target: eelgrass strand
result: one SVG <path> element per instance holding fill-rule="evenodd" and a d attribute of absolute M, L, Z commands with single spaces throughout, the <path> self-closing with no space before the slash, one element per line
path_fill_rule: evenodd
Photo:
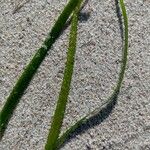
<path fill-rule="evenodd" d="M 71 82 L 73 72 L 75 55 L 76 50 L 77 36 L 78 17 L 78 16 L 80 9 L 80 7 L 82 3 L 82 0 L 81 0 L 77 6 L 77 7 L 73 13 L 72 19 L 71 22 L 71 29 L 69 39 L 69 45 L 67 55 L 67 59 L 65 67 L 64 75 L 62 83 L 61 88 L 58 99 L 55 112 L 53 118 L 47 141 L 46 145 L 45 146 L 45 150 L 55 150 L 57 146 L 57 141 L 59 136 L 63 121 L 66 108 L 67 104 L 67 101 L 69 93 Z"/>
<path fill-rule="evenodd" d="M 64 25 L 72 12 L 76 7 L 79 1 L 82 1 L 80 0 L 70 0 L 66 6 L 63 11 L 58 18 L 51 31 L 48 35 L 47 37 L 40 48 L 38 50 L 30 62 L 27 66 L 22 74 L 14 86 L 12 91 L 8 97 L 5 104 L 0 113 L 0 139 L 1 139 L 3 135 L 9 121 L 20 99 L 24 93 L 34 75 L 42 62 L 46 56 L 48 51 L 59 36 L 64 26 Z"/>
<path fill-rule="evenodd" d="M 123 0 L 120 0 L 120 7 L 122 11 L 123 20 L 124 22 L 124 44 L 122 58 L 122 62 L 120 71 L 118 81 L 116 87 L 113 92 L 111 96 L 100 106 L 93 111 L 88 114 L 82 118 L 73 125 L 65 132 L 62 135 L 58 140 L 57 143 L 57 149 L 59 149 L 65 141 L 70 135 L 72 133 L 79 127 L 83 124 L 85 124 L 88 120 L 91 117 L 97 114 L 105 107 L 115 99 L 120 91 L 121 86 L 123 81 L 126 67 L 127 62 L 128 50 L 128 17 L 126 12 L 126 8 Z"/>

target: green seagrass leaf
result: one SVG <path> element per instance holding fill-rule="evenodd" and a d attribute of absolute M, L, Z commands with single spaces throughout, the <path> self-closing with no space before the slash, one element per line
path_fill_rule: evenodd
<path fill-rule="evenodd" d="M 112 94 L 102 105 L 95 109 L 91 112 L 85 116 L 83 117 L 73 125 L 65 132 L 62 135 L 58 140 L 57 145 L 58 150 L 63 144 L 68 137 L 79 127 L 84 124 L 88 122 L 89 119 L 96 115 L 100 112 L 106 107 L 110 104 L 113 103 L 114 99 L 115 101 L 120 90 L 124 77 L 127 62 L 128 50 L 128 17 L 126 11 L 125 5 L 123 0 L 120 0 L 120 7 L 122 11 L 123 18 L 124 24 L 124 44 L 122 58 L 122 63 L 120 71 L 118 80 L 115 88 Z"/>
<path fill-rule="evenodd" d="M 42 62 L 46 56 L 48 51 L 52 48 L 51 47 L 56 40 L 59 36 L 62 31 L 65 24 L 70 15 L 77 5 L 80 0 L 70 0 L 66 6 L 63 11 L 58 18 L 53 27 L 51 31 L 48 35 L 41 47 L 42 48 L 39 48 L 34 56 L 21 75 L 13 88 L 13 89 L 7 99 L 5 104 L 0 113 L 0 139 L 1 139 L 3 135 L 9 121 L 12 115 L 20 100 L 20 99 L 24 93 L 34 75 Z"/>
<path fill-rule="evenodd" d="M 69 40 L 69 45 L 67 55 L 67 59 L 65 67 L 64 75 L 63 80 L 61 87 L 60 94 L 59 92 L 59 97 L 57 103 L 56 109 L 54 115 L 49 133 L 46 145 L 45 146 L 45 150 L 55 150 L 57 146 L 57 142 L 60 132 L 63 121 L 66 108 L 67 102 L 68 97 L 70 88 L 73 71 L 74 65 L 75 53 L 76 51 L 77 35 L 78 17 L 80 9 L 82 2 L 82 0 L 78 3 L 78 4 L 75 10 L 74 10 L 71 22 L 71 26 Z"/>

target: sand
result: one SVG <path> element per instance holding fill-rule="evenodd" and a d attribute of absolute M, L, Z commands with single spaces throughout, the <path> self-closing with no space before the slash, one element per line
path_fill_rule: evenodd
<path fill-rule="evenodd" d="M 125 0 L 126 5 L 129 18 L 129 59 L 124 81 L 115 107 L 107 118 L 93 126 L 89 124 L 86 131 L 73 136 L 61 149 L 66 150 L 144 150 L 150 149 L 150 0 Z M 79 27 L 78 44 L 74 71 L 65 119 L 63 125 L 62 132 L 87 113 L 106 100 L 112 92 L 118 77 L 119 70 L 122 51 L 122 36 L 116 12 L 115 0 L 100 1 L 90 0 L 82 11 L 79 23 Z M 9 93 L 19 76 L 36 51 L 41 45 L 48 32 L 52 27 L 56 19 L 68 0 L 10 0 L 1 0 L 0 5 L 0 98 L 0 107 L 3 106 Z M 57 41 L 40 67 L 32 82 L 26 91 L 19 104 L 10 122 L 3 138 L 0 144 L 0 150 L 43 150 L 47 136 L 61 84 L 62 80 L 68 42 L 69 27 Z M 22 4 L 21 9 L 15 9 Z"/>

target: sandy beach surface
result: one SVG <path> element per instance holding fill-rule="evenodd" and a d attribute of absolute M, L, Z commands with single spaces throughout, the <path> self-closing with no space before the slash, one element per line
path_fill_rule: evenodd
<path fill-rule="evenodd" d="M 150 0 L 124 0 L 126 5 L 129 19 L 129 59 L 124 81 L 115 107 L 107 118 L 102 121 L 97 121 L 98 123 L 94 126 L 89 123 L 88 130 L 73 135 L 70 141 L 66 142 L 62 150 L 150 150 Z M 79 23 L 78 40 L 73 78 L 66 112 L 66 116 L 62 128 L 62 132 L 72 125 L 83 116 L 105 101 L 109 97 L 113 90 L 117 80 L 121 62 L 122 46 L 122 33 L 117 15 L 117 8 L 115 0 L 104 0 L 98 1 L 94 0 L 90 0 L 81 12 Z M 23 70 L 36 51 L 41 45 L 63 8 L 66 4 L 68 0 L 1 0 L 0 5 L 0 108 L 2 108 L 13 86 Z M 48 132 L 60 89 L 62 80 L 68 42 L 69 26 L 56 42 L 46 58 L 43 62 L 29 87 L 27 89 L 10 121 L 4 136 L 0 144 L 0 150 L 43 150 L 47 138 Z"/>

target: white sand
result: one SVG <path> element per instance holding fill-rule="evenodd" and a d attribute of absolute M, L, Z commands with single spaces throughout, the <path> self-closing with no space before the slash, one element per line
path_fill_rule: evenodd
<path fill-rule="evenodd" d="M 150 149 L 150 61 L 150 0 L 125 0 L 129 17 L 129 40 L 130 44 L 129 51 L 129 60 L 125 78 L 121 92 L 119 96 L 117 105 L 113 110 L 110 116 L 100 124 L 90 129 L 83 134 L 75 137 L 62 148 L 64 150 L 126 150 L 146 150 Z M 67 111 L 63 127 L 63 131 L 85 114 L 99 105 L 110 95 L 117 80 L 119 69 L 119 61 L 121 58 L 121 36 L 116 12 L 115 1 L 110 0 L 102 1 L 91 0 L 82 12 L 86 13 L 90 15 L 89 19 L 80 21 L 79 28 L 79 40 L 76 56 L 76 60 L 74 73 Z M 43 40 L 53 25 L 56 18 L 60 13 L 67 0 L 47 0 L 49 3 L 44 0 L 30 0 L 17 12 L 13 14 L 14 9 L 17 4 L 26 1 L 12 0 L 1 0 L 0 5 L 0 98 L 0 106 L 2 107 L 5 101 L 22 70 L 38 48 L 40 47 Z M 48 131 L 60 88 L 63 75 L 62 74 L 66 57 L 66 51 L 68 43 L 68 39 L 69 27 L 63 34 L 59 40 L 55 43 L 53 48 L 41 66 L 18 106 L 10 122 L 3 139 L 0 144 L 0 150 L 42 150 L 46 141 Z"/>

